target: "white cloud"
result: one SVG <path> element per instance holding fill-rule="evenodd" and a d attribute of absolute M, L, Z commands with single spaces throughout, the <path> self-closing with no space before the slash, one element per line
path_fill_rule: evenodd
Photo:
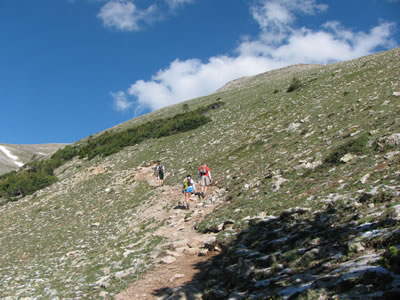
<path fill-rule="evenodd" d="M 122 31 L 140 31 L 142 23 L 150 23 L 156 19 L 157 19 L 158 9 L 156 5 L 150 5 L 147 9 L 143 10 L 138 9 L 133 2 L 124 0 L 114 0 L 106 3 L 101 9 L 97 16 L 99 18 L 103 21 L 104 26 Z"/>
<path fill-rule="evenodd" d="M 137 99 L 137 104 L 139 107 L 139 111 L 148 108 L 153 110 L 188 99 L 206 95 L 213 92 L 227 82 L 236 78 L 244 76 L 252 75 L 280 66 L 263 58 L 248 57 L 242 56 L 234 58 L 226 56 L 219 56 L 217 57 L 212 57 L 207 63 L 203 63 L 199 60 L 193 59 L 184 61 L 174 60 L 166 70 L 161 70 L 149 81 L 140 80 L 133 84 L 128 90 L 128 94 Z"/>
<path fill-rule="evenodd" d="M 191 4 L 195 2 L 195 0 L 165 0 L 165 1 L 171 10 L 176 10 L 177 8 L 186 4 Z"/>
<path fill-rule="evenodd" d="M 129 101 L 125 92 L 121 91 L 114 93 L 110 93 L 114 101 L 113 106 L 115 110 L 122 112 L 126 111 L 132 107 L 133 103 L 134 102 Z"/>
<path fill-rule="evenodd" d="M 142 111 L 146 109 L 154 110 L 165 106 L 212 93 L 229 81 L 240 77 L 253 75 L 297 63 L 314 63 L 323 64 L 351 59 L 370 54 L 380 48 L 391 48 L 397 46 L 391 37 L 395 28 L 395 23 L 382 22 L 368 32 L 356 31 L 343 27 L 340 22 L 332 21 L 322 24 L 319 30 L 312 30 L 308 28 L 297 28 L 293 26 L 297 13 L 312 14 L 325 11 L 327 7 L 323 5 L 317 4 L 315 0 L 284 0 L 280 1 L 272 0 L 260 0 L 258 6 L 252 6 L 250 12 L 261 28 L 259 37 L 243 39 L 237 48 L 234 56 L 215 56 L 203 61 L 197 59 L 175 60 L 166 69 L 160 70 L 148 81 L 138 80 L 130 86 L 124 94 L 135 100 L 136 111 Z"/>
<path fill-rule="evenodd" d="M 325 4 L 317 4 L 315 0 L 259 0 L 250 7 L 250 11 L 253 17 L 259 25 L 261 30 L 274 33 L 275 34 L 286 32 L 290 29 L 291 24 L 296 20 L 296 14 L 300 13 L 301 14 L 314 15 L 320 11 L 322 12 L 327 10 L 328 6 Z"/>

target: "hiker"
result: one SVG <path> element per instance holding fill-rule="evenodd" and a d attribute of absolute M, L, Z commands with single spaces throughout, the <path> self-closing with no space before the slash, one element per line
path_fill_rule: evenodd
<path fill-rule="evenodd" d="M 201 192 L 200 194 L 204 199 L 207 192 L 207 188 L 209 184 L 210 186 L 211 180 L 212 182 L 210 168 L 204 163 L 199 167 L 198 172 L 197 179 L 199 179 L 200 177 Z"/>
<path fill-rule="evenodd" d="M 159 180 L 160 187 L 161 186 L 163 186 L 164 175 L 165 173 L 165 169 L 163 165 L 162 166 L 160 161 L 157 162 L 156 171 L 156 175 Z"/>
<path fill-rule="evenodd" d="M 182 191 L 185 195 L 186 209 L 189 209 L 190 204 L 190 198 L 193 192 L 194 194 L 195 192 L 195 185 L 193 180 L 191 177 L 191 175 L 187 175 L 187 176 L 183 182 Z"/>

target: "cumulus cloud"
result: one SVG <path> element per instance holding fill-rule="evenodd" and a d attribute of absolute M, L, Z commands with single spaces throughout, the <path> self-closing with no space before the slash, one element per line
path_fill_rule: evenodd
<path fill-rule="evenodd" d="M 129 101 L 127 96 L 125 92 L 121 91 L 114 93 L 110 93 L 114 101 L 113 105 L 114 109 L 121 112 L 126 111 L 132 107 L 133 103 L 134 102 Z"/>
<path fill-rule="evenodd" d="M 197 59 L 175 60 L 165 69 L 159 70 L 149 81 L 139 80 L 133 83 L 123 94 L 133 101 L 137 112 L 147 109 L 155 110 L 165 106 L 212 93 L 226 83 L 240 77 L 253 75 L 297 63 L 314 63 L 323 64 L 351 59 L 372 53 L 379 48 L 391 48 L 397 45 L 391 38 L 396 25 L 388 22 L 382 22 L 367 32 L 357 31 L 344 27 L 340 22 L 330 21 L 322 24 L 318 30 L 313 30 L 305 27 L 295 28 L 296 13 L 312 15 L 325 12 L 328 7 L 313 0 L 260 0 L 250 7 L 250 12 L 254 19 L 259 24 L 260 32 L 257 37 L 243 39 L 235 51 L 235 55 L 230 56 L 224 55 L 211 57 L 206 62 Z"/>
<path fill-rule="evenodd" d="M 204 63 L 196 59 L 192 59 L 183 61 L 177 60 L 171 63 L 167 69 L 161 70 L 148 81 L 140 80 L 131 85 L 127 93 L 132 97 L 136 99 L 136 103 L 139 107 L 139 111 L 148 108 L 153 110 L 188 99 L 206 95 L 213 92 L 227 82 L 236 78 L 256 74 L 279 66 L 279 65 L 266 59 L 240 56 L 240 57 L 217 56 L 210 59 Z"/>
<path fill-rule="evenodd" d="M 250 8 L 251 15 L 259 25 L 262 32 L 267 32 L 274 37 L 270 42 L 275 41 L 275 43 L 280 43 L 291 29 L 291 25 L 296 21 L 296 14 L 314 15 L 319 12 L 325 12 L 329 7 L 325 4 L 320 4 L 316 3 L 316 0 L 260 0 L 253 3 Z"/>
<path fill-rule="evenodd" d="M 104 26 L 122 31 L 140 31 L 142 23 L 150 23 L 157 19 L 158 12 L 158 8 L 155 4 L 150 6 L 144 10 L 137 9 L 136 5 L 132 1 L 118 0 L 114 0 L 106 3 L 101 9 L 97 16 L 99 18 L 103 21 Z"/>

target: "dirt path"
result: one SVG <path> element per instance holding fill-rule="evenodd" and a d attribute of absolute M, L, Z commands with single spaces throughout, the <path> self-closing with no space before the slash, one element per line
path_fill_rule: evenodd
<path fill-rule="evenodd" d="M 117 295 L 115 299 L 119 300 L 138 299 L 142 300 L 153 299 L 180 299 L 180 295 L 190 295 L 192 300 L 201 297 L 199 291 L 200 283 L 193 278 L 198 277 L 201 270 L 200 265 L 219 252 L 206 249 L 204 244 L 213 239 L 211 234 L 201 234 L 194 230 L 194 225 L 203 219 L 205 215 L 212 211 L 219 202 L 221 191 L 210 185 L 206 199 L 200 199 L 192 194 L 190 210 L 185 210 L 183 206 L 184 198 L 181 191 L 181 186 L 165 186 L 158 187 L 156 195 L 152 200 L 152 205 L 143 209 L 138 215 L 140 216 L 135 223 L 139 223 L 152 217 L 160 221 L 165 220 L 165 224 L 152 234 L 166 238 L 163 249 L 167 249 L 156 260 L 156 265 L 141 278 L 132 284 L 124 291 Z M 135 180 L 144 180 L 154 186 L 158 186 L 158 181 L 152 172 L 153 166 L 136 169 Z M 169 204 L 176 204 L 172 210 L 164 208 Z M 197 189 L 201 189 L 198 184 Z"/>

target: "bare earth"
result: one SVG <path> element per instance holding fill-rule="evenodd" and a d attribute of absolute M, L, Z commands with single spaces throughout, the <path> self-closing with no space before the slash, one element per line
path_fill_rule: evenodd
<path fill-rule="evenodd" d="M 141 299 L 174 299 L 200 299 L 201 295 L 199 292 L 201 285 L 199 278 L 201 278 L 201 269 L 210 258 L 219 253 L 215 251 L 210 252 L 203 248 L 205 242 L 211 235 L 200 234 L 193 228 L 203 217 L 214 209 L 216 204 L 202 204 L 208 197 L 212 197 L 216 190 L 216 186 L 210 186 L 204 200 L 192 195 L 190 210 L 183 209 L 184 198 L 180 185 L 174 186 L 163 186 L 158 188 L 158 192 L 152 200 L 152 205 L 139 214 L 142 218 L 138 218 L 137 223 L 152 217 L 158 220 L 167 220 L 165 225 L 159 228 L 153 235 L 162 236 L 166 238 L 164 245 L 169 245 L 168 250 L 165 251 L 165 255 L 161 256 L 155 267 L 142 276 L 139 280 L 131 284 L 127 289 L 116 296 L 116 300 Z M 153 165 L 136 170 L 135 180 L 144 180 L 154 186 L 158 186 L 159 182 L 153 173 Z M 170 203 L 177 203 L 173 209 L 168 210 L 164 207 Z M 196 185 L 197 190 L 200 191 L 200 185 Z"/>

